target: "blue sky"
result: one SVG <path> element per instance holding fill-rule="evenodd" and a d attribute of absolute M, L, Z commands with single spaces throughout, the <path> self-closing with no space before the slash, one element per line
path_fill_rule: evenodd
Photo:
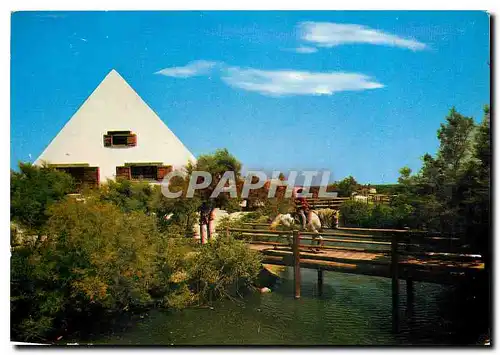
<path fill-rule="evenodd" d="M 337 180 L 351 174 L 362 183 L 396 183 L 399 168 L 406 165 L 416 170 L 421 166 L 420 157 L 426 152 L 434 153 L 438 146 L 436 131 L 451 107 L 480 121 L 483 105 L 489 103 L 489 18 L 485 12 L 449 12 L 357 11 L 229 12 L 17 12 L 12 15 L 11 64 L 11 168 L 19 161 L 34 161 L 109 71 L 115 68 L 196 156 L 226 147 L 241 160 L 246 169 L 329 169 Z"/>

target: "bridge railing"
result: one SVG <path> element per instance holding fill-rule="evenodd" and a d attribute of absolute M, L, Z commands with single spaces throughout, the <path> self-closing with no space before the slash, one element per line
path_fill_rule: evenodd
<path fill-rule="evenodd" d="M 378 273 L 392 274 L 395 260 L 397 266 L 411 266 L 420 270 L 430 270 L 438 268 L 449 262 L 448 272 L 458 272 L 468 267 L 468 263 L 478 263 L 482 256 L 461 245 L 461 239 L 453 236 L 420 231 L 389 229 L 343 228 L 324 230 L 320 232 L 324 245 L 314 245 L 317 240 L 317 233 L 302 231 L 280 231 L 270 230 L 268 224 L 255 224 L 247 223 L 242 225 L 249 228 L 236 228 L 228 229 L 227 233 L 233 233 L 237 238 L 242 239 L 251 244 L 267 246 L 273 246 L 272 250 L 262 250 L 266 257 L 290 254 L 296 247 L 303 263 L 309 260 L 318 260 L 348 264 L 385 266 L 391 269 L 378 270 Z M 290 265 L 293 261 L 286 257 L 281 261 Z M 322 250 L 325 255 L 314 254 L 310 252 Z"/>
<path fill-rule="evenodd" d="M 472 254 L 470 250 L 462 248 L 461 239 L 453 236 L 423 231 L 358 228 L 341 228 L 320 231 L 320 234 L 325 245 L 311 245 L 319 238 L 317 233 L 295 230 L 270 230 L 270 224 L 259 224 L 245 223 L 243 228 L 227 228 L 226 233 L 245 240 L 264 254 L 264 263 L 292 266 L 294 270 L 294 297 L 300 299 L 301 267 L 314 268 L 318 271 L 318 292 L 322 295 L 323 275 L 324 270 L 379 276 L 391 278 L 392 310 L 393 327 L 397 332 L 399 323 L 399 297 L 400 279 L 405 279 L 408 311 L 412 313 L 414 296 L 414 280 L 441 283 L 447 283 L 458 275 L 475 275 L 485 265 L 481 263 L 481 256 Z M 312 253 L 312 249 L 323 250 L 324 254 Z M 309 240 L 310 244 L 303 244 Z"/>

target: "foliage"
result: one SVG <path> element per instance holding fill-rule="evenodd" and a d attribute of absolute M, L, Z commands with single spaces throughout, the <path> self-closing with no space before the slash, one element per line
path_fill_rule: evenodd
<path fill-rule="evenodd" d="M 107 203 L 111 203 L 118 207 L 124 212 L 142 212 L 148 215 L 156 216 L 156 222 L 159 230 L 172 236 L 184 237 L 188 231 L 192 231 L 193 226 L 196 220 L 196 211 L 199 205 L 199 199 L 189 199 L 182 197 L 173 199 L 165 197 L 162 192 L 160 186 L 156 185 L 152 185 L 146 182 L 134 182 L 124 179 L 118 179 L 115 181 L 109 180 L 106 185 L 101 186 L 97 193 L 97 198 L 101 201 Z M 170 183 L 170 190 L 173 192 L 183 188 L 184 181 L 175 176 Z M 164 218 L 169 215 L 172 215 L 170 219 Z"/>
<path fill-rule="evenodd" d="M 84 312 L 91 308 L 123 309 L 130 307 L 147 305 L 153 301 L 148 291 L 158 278 L 176 260 L 165 256 L 166 251 L 156 230 L 154 220 L 140 212 L 123 213 L 115 206 L 106 203 L 89 201 L 83 203 L 68 199 L 51 207 L 49 212 L 51 216 L 47 225 L 48 239 L 37 247 L 31 249 L 23 248 L 14 250 L 12 263 L 11 292 L 15 318 L 21 319 L 19 331 L 26 330 L 28 324 L 34 323 L 48 325 L 61 318 L 65 313 Z M 28 339 L 30 334 L 23 333 Z"/>
<path fill-rule="evenodd" d="M 118 178 L 116 181 L 110 180 L 99 189 L 99 199 L 106 203 L 111 203 L 117 206 L 124 212 L 140 211 L 146 213 L 151 212 L 149 203 L 155 191 L 151 184 L 144 182 L 133 182 L 126 179 Z"/>
<path fill-rule="evenodd" d="M 234 207 L 234 203 L 239 199 L 231 199 L 229 193 L 220 193 L 217 198 L 210 198 L 210 197 L 223 176 L 225 172 L 234 172 L 235 182 L 236 183 L 241 180 L 241 163 L 226 149 L 218 149 L 212 154 L 202 155 L 198 158 L 196 163 L 189 163 L 186 168 L 188 175 L 186 178 L 186 185 L 194 171 L 202 171 L 210 173 L 213 179 L 207 188 L 195 191 L 195 196 L 199 197 L 201 201 L 206 202 L 212 208 L 216 208 L 216 207 L 224 209 L 228 207 Z"/>
<path fill-rule="evenodd" d="M 371 205 L 366 203 L 357 201 L 350 200 L 343 203 L 340 207 L 340 216 L 341 224 L 344 226 L 370 227 L 371 217 Z"/>
<path fill-rule="evenodd" d="M 200 251 L 193 260 L 193 264 L 190 271 L 192 279 L 196 285 L 199 296 L 205 299 L 211 299 L 214 297 L 230 297 L 235 294 L 239 295 L 242 287 L 250 287 L 252 281 L 256 278 L 261 267 L 261 258 L 260 254 L 249 249 L 242 241 L 236 240 L 230 237 L 222 237 L 200 247 Z"/>
<path fill-rule="evenodd" d="M 11 171 L 10 176 L 10 180 L 11 184 L 10 188 L 11 202 L 10 215 L 12 220 L 38 232 L 42 227 L 48 218 L 46 211 L 48 206 L 61 199 L 67 194 L 73 191 L 74 186 L 74 182 L 71 176 L 64 172 L 58 171 L 45 165 L 41 167 L 33 165 L 29 163 L 19 163 L 19 172 Z"/>
<path fill-rule="evenodd" d="M 165 232 L 172 236 L 176 235 L 183 238 L 188 233 L 193 230 L 193 227 L 197 220 L 197 211 L 200 205 L 200 201 L 199 198 L 187 198 L 183 196 L 174 199 L 165 197 L 161 191 L 160 186 L 155 186 L 154 192 L 150 201 L 149 202 L 149 209 L 156 214 L 158 227 L 160 231 Z M 172 179 L 170 183 L 170 190 L 174 192 L 183 188 L 184 182 L 179 178 L 177 179 Z M 166 219 L 165 216 L 173 215 L 170 219 Z"/>
<path fill-rule="evenodd" d="M 485 108 L 485 118 L 478 128 L 472 118 L 460 114 L 452 107 L 445 123 L 440 124 L 437 134 L 441 144 L 436 155 L 425 154 L 422 159 L 423 165 L 419 172 L 413 175 L 411 169 L 407 167 L 401 168 L 397 186 L 393 189 L 398 195 L 392 199 L 391 206 L 378 205 L 374 207 L 364 206 L 348 203 L 341 209 L 342 219 L 347 224 L 370 227 L 391 226 L 408 226 L 412 228 L 421 228 L 457 234 L 474 235 L 469 232 L 472 220 L 483 221 L 475 225 L 485 224 L 488 209 L 487 202 L 480 208 L 481 201 L 489 201 L 489 108 Z M 478 177 L 482 174 L 483 178 Z"/>
<path fill-rule="evenodd" d="M 462 244 L 469 245 L 474 253 L 482 255 L 485 265 L 485 274 L 478 279 L 470 292 L 470 285 L 461 284 L 458 288 L 447 295 L 447 299 L 451 299 L 457 304 L 462 304 L 467 311 L 468 322 L 473 322 L 480 331 L 488 331 L 488 308 L 491 292 L 489 277 L 491 270 L 492 249 L 489 235 L 491 231 L 490 208 L 491 141 L 490 124 L 490 108 L 486 106 L 481 124 L 477 125 L 472 118 L 463 116 L 453 108 L 437 132 L 440 144 L 436 155 L 424 154 L 423 165 L 419 172 L 413 175 L 409 169 L 402 169 L 399 181 L 399 196 L 393 203 L 396 207 L 411 205 L 414 212 L 411 217 L 411 226 L 415 228 L 426 228 L 451 233 L 456 237 L 460 237 Z"/>
<path fill-rule="evenodd" d="M 351 196 L 353 192 L 357 191 L 359 185 L 353 176 L 349 176 L 335 184 L 339 193 L 339 196 L 347 197 Z"/>
<path fill-rule="evenodd" d="M 474 244 L 478 239 L 470 240 L 471 236 L 477 235 L 482 226 L 489 225 L 489 170 L 491 153 L 490 148 L 489 117 L 489 107 L 486 107 L 483 122 L 478 126 L 474 123 L 473 119 L 462 115 L 452 108 L 444 123 L 439 127 L 437 135 L 440 141 L 440 145 L 436 155 L 424 154 L 423 159 L 423 166 L 417 174 L 411 176 L 411 170 L 403 167 L 399 181 L 399 196 L 394 202 L 395 206 L 412 205 L 414 212 L 411 223 L 411 227 L 425 228 L 462 235 Z M 488 232 L 483 229 L 479 234 L 483 235 Z"/>
<path fill-rule="evenodd" d="M 403 204 L 396 206 L 390 206 L 383 204 L 368 204 L 364 202 L 350 200 L 342 204 L 340 208 L 340 217 L 342 225 L 349 227 L 380 228 L 403 228 L 409 225 L 413 211 L 412 206 Z"/>
<path fill-rule="evenodd" d="M 292 199 L 288 198 L 282 198 L 276 197 L 268 199 L 265 203 L 263 207 L 258 210 L 261 216 L 265 216 L 272 219 L 279 214 L 284 214 L 289 213 L 294 211 L 294 204 Z"/>
<path fill-rule="evenodd" d="M 239 242 L 230 243 L 218 242 L 202 247 L 193 244 L 191 239 L 171 238 L 182 234 L 180 228 L 186 214 L 194 211 L 190 205 L 186 206 L 179 201 L 166 199 L 156 187 L 119 181 L 96 191 L 91 192 L 80 201 L 69 197 L 51 205 L 46 213 L 49 218 L 44 227 L 48 237 L 45 241 L 13 248 L 11 262 L 11 296 L 12 338 L 21 340 L 42 341 L 53 339 L 65 329 L 80 326 L 78 321 L 98 317 L 105 311 L 116 313 L 144 307 L 184 308 L 196 302 L 205 302 L 208 297 L 218 297 L 231 290 L 233 281 L 238 287 L 248 285 L 254 277 L 258 256 L 251 254 L 247 247 Z M 174 211 L 179 215 L 177 219 L 172 218 L 160 233 L 159 220 L 154 214 Z M 215 264 L 224 269 L 212 270 Z M 205 285 L 201 290 L 197 289 L 196 285 Z M 207 271 L 202 270 L 202 265 L 208 266 Z M 214 276 L 217 284 L 211 284 Z"/>

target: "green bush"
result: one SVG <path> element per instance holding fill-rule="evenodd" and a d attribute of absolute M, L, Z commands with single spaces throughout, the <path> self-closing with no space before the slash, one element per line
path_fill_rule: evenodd
<path fill-rule="evenodd" d="M 191 245 L 190 240 L 166 237 L 158 232 L 155 216 L 149 216 L 140 211 L 124 212 L 116 205 L 91 198 L 82 203 L 69 198 L 51 206 L 48 213 L 50 217 L 46 225 L 47 239 L 34 245 L 18 247 L 12 250 L 11 267 L 11 299 L 12 339 L 38 341 L 53 337 L 73 319 L 92 318 L 106 310 L 117 312 L 152 306 L 183 308 L 197 301 L 204 302 L 210 299 L 238 294 L 240 289 L 251 284 L 260 269 L 260 255 L 252 251 L 242 242 L 221 238 L 206 245 Z"/>
<path fill-rule="evenodd" d="M 343 203 L 340 208 L 340 218 L 343 226 L 350 227 L 369 227 L 371 224 L 371 211 L 372 207 L 368 204 L 363 202 L 350 200 Z"/>
<path fill-rule="evenodd" d="M 162 195 L 160 188 L 146 183 L 137 183 L 123 180 L 111 181 L 96 190 L 84 192 L 82 200 L 64 196 L 72 191 L 73 183 L 71 176 L 53 169 L 35 167 L 28 164 L 20 164 L 21 173 L 11 172 L 11 239 L 18 237 L 18 230 L 43 232 L 47 235 L 33 243 L 22 243 L 12 248 L 11 265 L 11 339 L 44 342 L 54 338 L 67 328 L 77 328 L 92 319 L 109 319 L 111 314 L 146 307 L 160 307 L 183 308 L 195 302 L 204 302 L 215 297 L 231 296 L 252 283 L 260 268 L 260 256 L 242 243 L 232 240 L 218 240 L 202 246 L 182 237 L 195 223 L 200 199 L 168 199 Z M 167 221 L 163 217 L 171 212 L 174 216 Z"/>
<path fill-rule="evenodd" d="M 403 204 L 395 206 L 391 206 L 383 204 L 368 204 L 364 202 L 356 201 L 347 201 L 341 205 L 340 212 L 340 217 L 342 224 L 347 227 L 378 228 L 403 228 L 411 225 L 412 217 L 414 210 L 410 205 Z"/>
<path fill-rule="evenodd" d="M 123 212 L 140 211 L 145 213 L 149 212 L 149 202 L 152 198 L 154 191 L 153 187 L 148 182 L 133 182 L 129 180 L 119 178 L 115 181 L 109 179 L 106 184 L 102 185 L 98 191 L 99 193 L 99 197 L 101 201 L 111 203 L 119 207 Z"/>
<path fill-rule="evenodd" d="M 27 331 L 29 328 L 38 329 L 33 336 L 43 337 L 52 326 L 66 314 L 85 312 L 92 308 L 103 308 L 115 310 L 150 305 L 153 300 L 149 292 L 152 286 L 159 283 L 159 278 L 174 272 L 168 267 L 175 267 L 175 259 L 167 257 L 168 248 L 162 241 L 156 229 L 154 219 L 139 212 L 124 213 L 113 205 L 95 201 L 79 202 L 69 199 L 50 207 L 50 218 L 47 225 L 48 239 L 32 248 L 20 248 L 13 251 L 11 268 L 11 303 L 14 327 L 22 338 L 33 338 Z"/>
<path fill-rule="evenodd" d="M 251 287 L 252 282 L 256 279 L 261 267 L 261 254 L 249 249 L 247 245 L 241 241 L 236 240 L 230 237 L 221 237 L 200 247 L 198 254 L 194 257 L 190 272 L 192 281 L 196 288 L 199 297 L 204 300 L 222 297 L 231 297 L 235 295 L 240 295 L 240 289 Z"/>
<path fill-rule="evenodd" d="M 171 199 L 167 198 L 162 194 L 161 187 L 157 185 L 152 185 L 146 182 L 134 182 L 122 179 L 115 181 L 110 180 L 99 188 L 97 192 L 97 197 L 100 201 L 114 204 L 124 212 L 140 211 L 149 215 L 155 216 L 157 226 L 160 231 L 168 234 L 169 236 L 182 237 L 186 236 L 186 232 L 192 231 L 194 223 L 196 222 L 196 212 L 199 206 L 199 200 L 182 198 Z M 170 219 L 166 221 L 165 216 L 171 214 L 173 215 Z"/>
<path fill-rule="evenodd" d="M 72 178 L 69 174 L 54 169 L 47 166 L 41 167 L 33 165 L 29 163 L 19 163 L 19 172 L 11 171 L 10 180 L 10 191 L 11 203 L 10 212 L 11 220 L 19 223 L 26 228 L 39 232 L 49 217 L 46 212 L 49 205 L 60 200 L 67 194 L 73 191 L 74 186 L 74 182 Z"/>

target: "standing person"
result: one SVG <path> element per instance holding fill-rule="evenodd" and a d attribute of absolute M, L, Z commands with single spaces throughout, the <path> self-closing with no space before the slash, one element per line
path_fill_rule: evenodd
<path fill-rule="evenodd" d="M 300 195 L 303 191 L 300 187 L 296 192 L 295 202 L 297 214 L 301 217 L 302 227 L 305 231 L 307 223 L 310 219 L 310 206 L 307 201 L 306 198 Z"/>
<path fill-rule="evenodd" d="M 210 237 L 210 206 L 204 201 L 203 201 L 200 207 L 200 232 L 201 244 L 205 244 Z M 204 227 L 204 226 L 206 226 L 206 232 Z"/>

